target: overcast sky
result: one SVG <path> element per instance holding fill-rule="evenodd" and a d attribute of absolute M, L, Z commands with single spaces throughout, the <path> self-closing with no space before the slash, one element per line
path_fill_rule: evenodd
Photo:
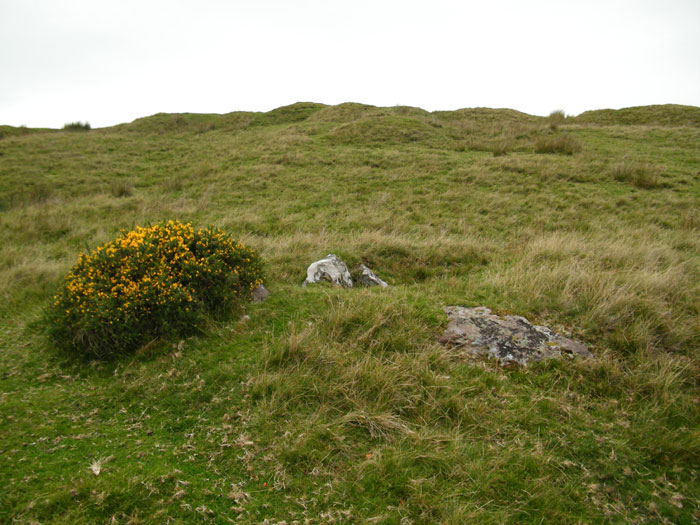
<path fill-rule="evenodd" d="M 94 128 L 111 125 L 160 112 L 193 112 L 224 113 L 240 110 L 265 111 L 302 100 L 332 104 L 351 101 L 383 106 L 410 105 L 433 111 L 472 107 L 506 107 L 541 116 L 560 108 L 573 115 L 591 109 L 670 103 L 700 106 L 700 0 L 473 1 L 411 0 L 338 1 L 330 0 L 116 0 L 0 0 L 0 124 L 57 127 L 72 121 L 89 121 Z"/>

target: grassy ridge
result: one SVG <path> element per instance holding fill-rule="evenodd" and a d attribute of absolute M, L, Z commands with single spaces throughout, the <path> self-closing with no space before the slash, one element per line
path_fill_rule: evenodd
<path fill-rule="evenodd" d="M 645 106 L 625 108 L 618 110 L 608 110 L 610 109 L 587 111 L 577 116 L 576 121 L 580 123 L 589 123 L 603 125 L 634 125 L 679 126 L 692 126 L 696 127 L 700 125 L 700 108 L 696 107 L 671 104 L 661 105 Z"/>
<path fill-rule="evenodd" d="M 228 521 L 403 522 L 694 522 L 699 502 L 700 266 L 700 135 L 695 108 L 648 108 L 568 118 L 553 132 L 546 119 L 508 110 L 476 109 L 429 113 L 416 108 L 301 103 L 264 113 L 157 115 L 123 125 L 76 134 L 60 131 L 7 135 L 0 142 L 1 299 L 0 462 L 0 519 L 62 523 Z M 124 361 L 76 365 L 47 345 L 35 320 L 79 252 L 111 240 L 119 230 L 171 218 L 221 227 L 262 252 L 273 298 L 248 310 L 250 320 L 210 326 L 207 337 L 157 343 Z M 434 342 L 446 322 L 441 309 L 445 304 L 486 305 L 571 332 L 591 345 L 597 362 L 543 363 L 524 370 L 502 370 L 488 363 L 470 363 Z M 307 264 L 333 251 L 352 264 L 365 262 L 393 286 L 384 290 L 339 290 L 325 286 L 300 288 Z M 564 138 L 581 146 L 574 154 L 536 153 L 538 142 Z"/>

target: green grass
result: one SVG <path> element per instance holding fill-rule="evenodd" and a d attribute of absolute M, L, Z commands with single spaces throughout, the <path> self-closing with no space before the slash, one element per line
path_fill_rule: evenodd
<path fill-rule="evenodd" d="M 699 521 L 700 407 L 700 179 L 698 107 L 651 107 L 566 118 L 552 131 L 549 118 L 482 108 L 430 113 L 416 108 L 301 103 L 264 113 L 158 115 L 87 133 L 12 128 L 0 138 L 0 478 L 0 522 L 38 523 L 291 522 L 466 523 L 693 523 Z M 131 357 L 105 362 L 79 363 L 50 346 L 39 320 L 78 253 L 112 240 L 120 230 L 165 219 L 219 226 L 262 253 L 271 298 L 247 308 L 249 319 L 210 323 L 203 336 L 154 342 Z M 489 362 L 469 362 L 435 342 L 447 323 L 441 308 L 451 304 L 488 306 L 501 313 L 517 313 L 586 341 L 597 360 L 539 363 L 524 369 L 502 369 Z M 364 262 L 392 286 L 385 289 L 337 289 L 326 285 L 301 288 L 308 263 L 335 252 L 352 266 Z M 564 136 L 581 146 L 570 155 L 537 155 L 537 143 Z"/>
<path fill-rule="evenodd" d="M 697 127 L 700 123 L 700 108 L 696 107 L 671 104 L 657 105 L 624 108 L 617 110 L 608 109 L 588 111 L 577 116 L 575 120 L 580 123 L 588 123 L 602 125 L 637 125 L 660 126 L 688 126 Z"/>

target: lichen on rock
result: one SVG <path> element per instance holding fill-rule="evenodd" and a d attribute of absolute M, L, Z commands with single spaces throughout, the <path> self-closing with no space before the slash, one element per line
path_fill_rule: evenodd
<path fill-rule="evenodd" d="M 449 306 L 444 309 L 448 316 L 448 326 L 441 338 L 440 342 L 456 347 L 467 355 L 472 357 L 483 356 L 499 360 L 503 366 L 513 363 L 525 366 L 529 360 L 537 361 L 550 358 L 573 357 L 592 357 L 591 353 L 583 343 L 558 335 L 547 327 L 532 324 L 524 317 L 510 315 L 503 317 L 492 314 L 489 308 L 483 306 L 472 308 Z"/>

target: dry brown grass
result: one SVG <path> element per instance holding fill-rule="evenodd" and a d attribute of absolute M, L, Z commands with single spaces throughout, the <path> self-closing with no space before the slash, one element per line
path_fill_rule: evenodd
<path fill-rule="evenodd" d="M 495 267 L 487 273 L 487 284 L 514 297 L 527 298 L 526 305 L 527 310 L 554 315 L 576 315 L 582 328 L 600 332 L 611 347 L 627 352 L 650 351 L 663 349 L 681 351 L 692 346 L 700 328 L 700 323 L 689 320 L 681 323 L 680 312 L 674 313 L 673 304 L 690 304 L 700 291 L 694 277 L 697 267 L 668 247 L 667 243 L 661 240 L 651 244 L 648 239 L 631 237 L 597 238 L 569 233 L 554 233 L 532 239 L 522 248 L 522 257 L 515 263 L 505 268 Z"/>
<path fill-rule="evenodd" d="M 561 125 L 565 122 L 566 116 L 563 110 L 553 110 L 549 115 L 547 120 L 550 128 L 552 131 L 556 131 L 559 127 Z"/>
<path fill-rule="evenodd" d="M 626 158 L 612 165 L 610 172 L 613 178 L 618 181 L 630 183 L 639 188 L 644 189 L 653 189 L 665 186 L 658 169 L 654 167 L 651 163 L 645 163 L 634 161 Z"/>
<path fill-rule="evenodd" d="M 535 144 L 535 153 L 560 153 L 568 155 L 572 155 L 581 151 L 582 147 L 581 142 L 571 135 L 565 134 L 560 134 L 552 136 L 541 136 L 536 139 Z"/>

